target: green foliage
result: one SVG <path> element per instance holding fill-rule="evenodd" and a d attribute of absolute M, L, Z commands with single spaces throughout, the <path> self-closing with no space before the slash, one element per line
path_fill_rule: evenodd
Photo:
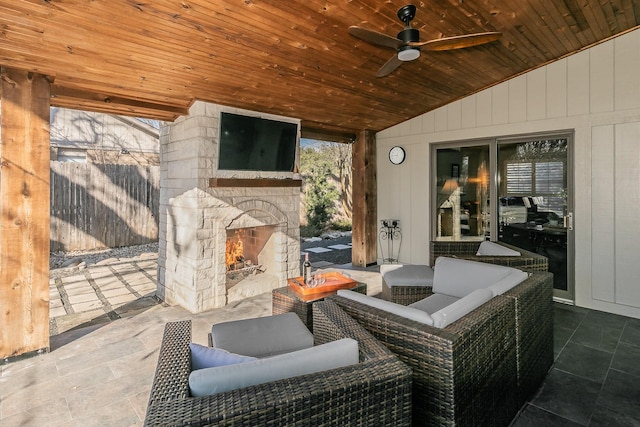
<path fill-rule="evenodd" d="M 320 235 L 323 231 L 323 230 L 314 226 L 310 226 L 308 225 L 306 226 L 301 226 L 300 229 L 300 235 L 302 238 L 315 237 Z"/>
<path fill-rule="evenodd" d="M 331 227 L 333 230 L 342 231 L 351 231 L 352 229 L 352 225 L 350 221 L 348 220 L 339 220 L 332 223 Z"/>
<path fill-rule="evenodd" d="M 322 230 L 330 223 L 335 210 L 335 205 L 338 198 L 339 194 L 332 180 L 328 180 L 335 168 L 335 164 L 331 156 L 328 155 L 327 150 L 319 149 L 315 147 L 306 147 L 301 149 L 301 166 L 300 170 L 304 180 L 305 204 L 305 211 L 309 227 L 318 230 Z"/>

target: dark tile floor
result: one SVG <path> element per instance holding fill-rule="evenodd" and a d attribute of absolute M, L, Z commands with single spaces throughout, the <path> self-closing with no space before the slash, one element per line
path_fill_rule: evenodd
<path fill-rule="evenodd" d="M 640 320 L 556 303 L 554 313 L 554 350 L 555 362 L 541 387 L 525 406 L 513 422 L 511 427 L 546 426 L 640 426 Z"/>

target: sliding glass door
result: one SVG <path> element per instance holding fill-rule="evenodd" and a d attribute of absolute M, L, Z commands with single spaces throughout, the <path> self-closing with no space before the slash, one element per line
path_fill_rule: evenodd
<path fill-rule="evenodd" d="M 484 144 L 479 145 L 438 149 L 436 157 L 437 170 L 436 187 L 436 215 L 437 223 L 435 229 L 436 240 L 484 240 L 489 234 L 490 221 L 489 214 L 489 145 Z"/>
<path fill-rule="evenodd" d="M 479 142 L 439 145 L 435 147 L 435 211 L 433 229 L 434 240 L 486 240 L 501 241 L 523 249 L 545 255 L 549 260 L 549 270 L 554 273 L 554 294 L 556 298 L 573 301 L 573 253 L 572 249 L 573 229 L 571 171 L 572 136 L 568 134 L 510 138 L 503 138 Z"/>
<path fill-rule="evenodd" d="M 573 300 L 573 290 L 569 279 L 570 263 L 568 239 L 573 227 L 572 211 L 569 206 L 569 187 L 568 183 L 569 157 L 569 137 L 551 137 L 538 139 L 530 138 L 511 141 L 498 141 L 498 199 L 499 227 L 498 240 L 546 256 L 549 262 L 549 269 L 554 275 L 554 295 L 561 298 Z"/>

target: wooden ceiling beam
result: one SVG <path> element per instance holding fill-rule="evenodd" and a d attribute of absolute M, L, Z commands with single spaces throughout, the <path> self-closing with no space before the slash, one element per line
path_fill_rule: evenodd
<path fill-rule="evenodd" d="M 55 72 L 55 70 L 65 69 L 68 65 L 68 61 L 63 58 L 50 58 L 34 55 L 32 51 L 21 58 L 8 58 L 0 53 L 0 63 L 14 68 L 27 70 L 48 75 L 55 75 L 59 82 L 64 82 L 66 86 L 72 86 L 82 88 L 87 91 L 94 91 L 100 93 L 113 93 L 126 98 L 130 94 L 134 92 L 140 97 L 161 104 L 171 104 L 175 105 L 184 104 L 182 87 L 159 86 L 151 84 L 155 79 L 143 82 L 145 87 L 140 87 L 142 83 L 128 81 L 131 77 L 131 73 L 126 70 L 116 71 L 112 69 L 108 72 L 113 80 L 97 84 L 97 75 L 89 69 L 92 60 L 82 60 L 74 58 L 75 69 L 81 72 L 70 75 L 62 72 Z M 46 67 L 31 67 L 32 63 L 46 63 Z M 173 94 L 179 94 L 180 98 L 169 97 Z M 8 47 L 4 44 L 0 51 L 1 52 Z M 114 86 L 113 81 L 120 82 Z M 84 76 L 81 78 L 75 76 L 77 75 Z M 176 78 L 181 74 L 176 73 Z M 91 68 L 95 68 L 95 62 Z"/>
<path fill-rule="evenodd" d="M 353 144 L 356 140 L 356 132 L 348 132 L 312 127 L 305 127 L 305 123 L 302 123 L 301 132 L 301 137 L 303 138 L 324 141 L 328 141 Z"/>
<path fill-rule="evenodd" d="M 119 111 L 118 114 L 131 116 L 151 118 L 165 120 L 175 120 L 178 116 L 188 114 L 188 107 L 179 107 L 125 98 L 111 95 L 85 91 L 78 89 L 67 88 L 53 83 L 51 90 L 51 104 L 55 106 L 70 108 L 77 108 L 95 111 L 107 110 L 110 111 Z"/>

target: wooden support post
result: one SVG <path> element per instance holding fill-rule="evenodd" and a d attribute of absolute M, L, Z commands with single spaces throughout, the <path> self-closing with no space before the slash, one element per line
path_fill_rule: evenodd
<path fill-rule="evenodd" d="M 352 265 L 363 267 L 374 265 L 377 259 L 377 192 L 376 169 L 376 145 L 375 132 L 367 129 L 358 133 L 356 141 L 352 147 L 353 183 L 352 204 L 353 208 L 352 219 Z"/>
<path fill-rule="evenodd" d="M 49 346 L 49 250 L 50 228 L 50 159 L 49 131 L 50 103 L 50 83 L 45 76 L 15 69 L 1 68 L 0 73 L 0 332 L 0 358 L 7 359 L 47 351 Z"/>

